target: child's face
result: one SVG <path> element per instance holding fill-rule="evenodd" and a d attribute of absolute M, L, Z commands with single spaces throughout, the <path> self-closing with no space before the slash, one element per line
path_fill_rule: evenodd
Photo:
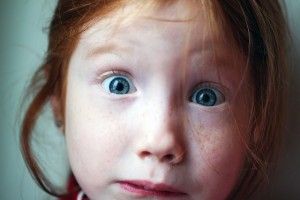
<path fill-rule="evenodd" d="M 129 6 L 94 24 L 82 35 L 70 61 L 66 95 L 66 138 L 71 168 L 84 192 L 93 200 L 114 199 L 190 199 L 198 200 L 207 199 L 224 199 L 232 189 L 240 173 L 244 160 L 244 150 L 241 140 L 241 135 L 246 133 L 248 118 L 248 107 L 249 92 L 246 85 L 240 80 L 249 78 L 242 73 L 244 61 L 237 51 L 229 45 L 230 39 L 222 40 L 208 28 L 208 20 L 202 15 L 188 22 L 174 22 L 160 20 L 156 18 L 177 19 L 187 18 L 192 9 L 182 1 L 160 11 L 138 12 L 134 6 Z M 143 189 L 129 181 L 143 181 L 135 184 L 146 185 L 147 181 L 153 184 L 165 184 L 175 188 L 180 192 L 149 184 Z M 118 21 L 127 15 L 132 15 L 123 21 Z M 201 9 L 198 13 L 205 12 Z"/>

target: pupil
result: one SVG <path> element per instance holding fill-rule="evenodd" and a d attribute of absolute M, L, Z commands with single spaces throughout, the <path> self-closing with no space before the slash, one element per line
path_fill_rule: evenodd
<path fill-rule="evenodd" d="M 121 77 L 118 77 L 114 79 L 110 82 L 109 87 L 110 92 L 117 94 L 127 94 L 129 92 L 129 88 L 130 86 L 127 80 Z"/>
<path fill-rule="evenodd" d="M 116 82 L 116 90 L 121 91 L 124 89 L 124 85 L 118 81 L 114 81 Z"/>
<path fill-rule="evenodd" d="M 202 99 L 203 102 L 208 103 L 210 99 L 210 96 L 207 94 L 201 94 L 200 99 Z"/>
<path fill-rule="evenodd" d="M 197 104 L 198 103 L 202 105 L 209 106 L 214 106 L 216 102 L 217 98 L 215 93 L 212 90 L 208 89 L 203 89 L 199 91 L 196 97 Z"/>

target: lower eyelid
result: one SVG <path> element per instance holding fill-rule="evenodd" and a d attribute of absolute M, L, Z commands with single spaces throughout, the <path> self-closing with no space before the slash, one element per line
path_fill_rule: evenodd
<path fill-rule="evenodd" d="M 201 112 L 212 113 L 218 113 L 226 111 L 227 113 L 229 106 L 228 101 L 227 103 L 226 101 L 218 105 L 209 107 L 208 106 L 204 106 L 196 104 L 192 102 L 189 102 L 189 104 L 192 108 Z"/>

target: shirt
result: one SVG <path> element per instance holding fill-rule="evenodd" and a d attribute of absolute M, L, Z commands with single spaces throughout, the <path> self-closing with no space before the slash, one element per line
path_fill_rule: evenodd
<path fill-rule="evenodd" d="M 87 196 L 79 189 L 77 188 L 80 188 L 79 185 L 76 180 L 74 176 L 71 174 L 68 181 L 67 186 L 67 190 L 69 194 L 63 197 L 59 198 L 59 200 L 89 200 Z"/>

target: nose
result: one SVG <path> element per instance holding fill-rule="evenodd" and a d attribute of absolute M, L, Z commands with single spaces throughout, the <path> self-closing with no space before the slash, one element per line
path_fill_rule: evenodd
<path fill-rule="evenodd" d="M 138 154 L 138 155 L 141 159 L 150 158 L 155 158 L 160 162 L 164 163 L 168 163 L 174 165 L 179 163 L 183 161 L 184 155 L 184 151 L 179 144 L 170 137 L 165 137 L 163 138 L 152 139 L 148 139 L 146 145 L 139 149 Z"/>
<path fill-rule="evenodd" d="M 170 105 L 167 109 L 163 109 L 161 104 L 155 108 L 144 114 L 143 123 L 141 123 L 141 136 L 138 143 L 137 154 L 139 158 L 143 159 L 157 159 L 159 162 L 166 163 L 173 165 L 181 163 L 184 159 L 185 154 L 185 150 L 183 137 L 184 127 L 183 128 L 184 121 L 182 120 L 184 117 L 182 112 L 178 112 L 176 108 L 175 109 Z"/>

